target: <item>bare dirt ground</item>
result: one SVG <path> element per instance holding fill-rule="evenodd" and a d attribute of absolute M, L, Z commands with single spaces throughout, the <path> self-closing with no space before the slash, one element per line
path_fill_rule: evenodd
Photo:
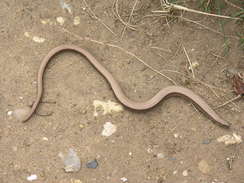
<path fill-rule="evenodd" d="M 75 0 L 67 2 L 71 11 L 63 10 L 58 0 L 29 1 L 1 0 L 0 5 L 0 65 L 0 183 L 26 182 L 29 175 L 36 174 L 38 179 L 33 182 L 65 183 L 74 182 L 93 183 L 91 182 L 108 183 L 122 182 L 121 178 L 125 177 L 131 183 L 244 183 L 244 150 L 243 143 L 237 145 L 227 146 L 216 141 L 219 136 L 235 133 L 244 136 L 244 104 L 242 99 L 218 109 L 217 113 L 232 124 L 231 130 L 224 129 L 214 124 L 188 101 L 180 98 L 170 98 L 151 110 L 141 113 L 124 108 L 123 112 L 94 116 L 93 100 L 119 102 L 102 76 L 81 56 L 72 52 L 65 52 L 55 57 L 49 65 L 45 77 L 45 92 L 42 100 L 54 103 L 43 103 L 39 106 L 37 114 L 53 113 L 49 116 L 34 115 L 25 125 L 6 114 L 10 111 L 33 103 L 36 93 L 36 76 L 41 61 L 49 50 L 61 44 L 75 44 L 90 51 L 117 79 L 128 96 L 135 100 L 142 101 L 148 99 L 161 89 L 174 83 L 166 78 L 150 69 L 127 51 L 131 52 L 154 68 L 172 79 L 175 83 L 191 89 L 203 97 L 213 108 L 234 97 L 232 86 L 224 71 L 229 68 L 243 69 L 243 51 L 239 45 L 238 33 L 244 30 L 242 25 L 233 21 L 184 12 L 183 17 L 205 25 L 205 28 L 189 21 L 173 17 L 167 17 L 151 11 L 160 10 L 160 1 L 139 0 L 133 10 L 134 1 L 118 1 L 118 13 L 124 21 L 136 26 L 134 31 L 125 27 L 114 13 L 113 0 L 103 1 L 91 0 L 86 2 Z M 58 156 L 59 152 L 65 152 L 72 147 L 81 159 L 82 167 L 78 173 L 64 173 L 62 162 Z M 109 137 L 101 136 L 103 126 L 107 121 L 117 126 L 117 131 Z M 98 160 L 99 166 L 95 169 L 86 169 L 86 162 L 95 158 Z M 184 47 L 192 63 L 198 66 L 194 68 L 195 80 L 190 70 Z M 182 5 L 198 10 L 195 2 L 188 1 Z M 227 15 L 236 9 L 229 7 L 222 13 Z M 63 17 L 65 21 L 61 26 L 56 17 Z M 227 159 L 233 157 L 233 162 L 230 170 Z M 75 26 L 73 21 L 76 16 L 81 19 Z M 204 169 L 198 164 L 204 161 Z M 119 46 L 122 50 L 105 43 Z M 83 41 L 81 37 L 90 38 Z M 176 11 L 176 16 L 182 13 Z"/>

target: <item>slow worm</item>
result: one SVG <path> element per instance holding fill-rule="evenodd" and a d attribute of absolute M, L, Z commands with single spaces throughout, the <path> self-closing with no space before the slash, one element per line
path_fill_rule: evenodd
<path fill-rule="evenodd" d="M 43 76 L 47 65 L 51 60 L 52 57 L 58 53 L 67 50 L 69 50 L 77 52 L 84 56 L 96 69 L 107 80 L 111 87 L 115 95 L 120 102 L 125 106 L 132 109 L 137 110 L 146 110 L 151 108 L 158 104 L 162 100 L 170 96 L 178 96 L 183 97 L 188 99 L 195 104 L 197 108 L 203 112 L 214 122 L 218 124 L 223 127 L 230 127 L 230 123 L 220 118 L 212 108 L 199 96 L 194 93 L 190 90 L 186 88 L 178 86 L 169 86 L 161 90 L 155 95 L 150 99 L 144 102 L 137 102 L 130 99 L 126 96 L 118 83 L 114 78 L 110 72 L 102 65 L 87 51 L 83 49 L 73 45 L 62 45 L 53 49 L 46 55 L 42 61 L 38 72 L 37 85 L 37 96 L 35 101 L 30 109 L 28 113 L 22 121 L 25 122 L 33 115 L 41 100 L 43 92 Z"/>

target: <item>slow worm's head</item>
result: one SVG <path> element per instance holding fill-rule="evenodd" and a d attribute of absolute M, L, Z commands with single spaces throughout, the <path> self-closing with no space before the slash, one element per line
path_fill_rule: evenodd
<path fill-rule="evenodd" d="M 13 114 L 14 118 L 18 120 L 19 121 L 23 122 L 26 121 L 27 117 L 29 114 L 31 110 L 32 109 L 28 106 L 23 106 L 25 107 L 15 109 L 13 112 Z"/>

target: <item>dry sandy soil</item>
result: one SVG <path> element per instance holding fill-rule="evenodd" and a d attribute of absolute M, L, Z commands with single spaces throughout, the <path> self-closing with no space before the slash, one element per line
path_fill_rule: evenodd
<path fill-rule="evenodd" d="M 104 1 L 92 0 L 86 2 L 75 0 L 67 2 L 71 11 L 63 10 L 58 0 L 53 1 L 1 0 L 0 5 L 0 104 L 0 183 L 26 182 L 29 175 L 36 174 L 38 179 L 33 182 L 64 183 L 80 182 L 87 183 L 109 183 L 122 182 L 121 178 L 125 177 L 131 183 L 244 183 L 244 150 L 243 143 L 237 145 L 227 146 L 216 141 L 218 137 L 235 132 L 243 137 L 244 129 L 244 106 L 243 99 L 215 110 L 221 117 L 232 123 L 231 129 L 224 129 L 214 124 L 188 101 L 177 97 L 170 98 L 151 110 L 143 112 L 137 112 L 124 108 L 123 112 L 94 116 L 93 100 L 119 102 L 102 76 L 81 56 L 72 52 L 65 52 L 56 56 L 49 65 L 45 77 L 45 92 L 37 113 L 26 124 L 16 121 L 8 112 L 30 104 L 35 100 L 36 90 L 36 76 L 41 61 L 49 50 L 61 44 L 74 44 L 90 51 L 117 79 L 128 96 L 135 100 L 142 101 L 148 99 L 161 89 L 174 83 L 166 78 L 150 69 L 128 52 L 132 53 L 157 70 L 169 77 L 176 83 L 192 90 L 203 97 L 213 108 L 234 97 L 231 81 L 226 76 L 225 70 L 230 68 L 243 69 L 243 51 L 239 45 L 238 35 L 244 26 L 233 21 L 184 12 L 183 17 L 205 25 L 205 28 L 190 21 L 171 17 L 166 18 L 158 13 L 151 13 L 155 10 L 160 10 L 160 2 L 156 0 L 148 0 L 138 1 L 129 19 L 135 1 L 126 0 L 118 2 L 118 12 L 123 20 L 135 26 L 136 31 L 124 26 L 114 13 L 113 0 Z M 74 148 L 82 162 L 82 168 L 77 173 L 64 173 L 62 160 L 58 157 L 59 152 L 66 152 L 70 148 Z M 117 131 L 109 137 L 101 136 L 103 126 L 107 121 L 117 126 Z M 99 165 L 96 169 L 86 169 L 86 162 L 97 158 Z M 185 48 L 191 62 L 195 64 L 194 70 L 195 80 L 189 69 L 189 63 L 183 48 Z M 194 1 L 187 1 L 183 6 L 199 9 Z M 228 15 L 236 9 L 229 7 L 221 13 Z M 75 16 L 80 16 L 80 23 L 73 25 Z M 57 22 L 57 17 L 63 17 L 65 21 L 63 25 Z M 51 112 L 50 116 L 40 116 Z M 90 38 L 82 41 L 82 37 Z M 233 159 L 232 164 L 227 158 Z M 180 15 L 177 11 L 175 16 Z M 119 47 L 112 47 L 111 44 Z M 231 170 L 228 163 L 231 163 Z"/>

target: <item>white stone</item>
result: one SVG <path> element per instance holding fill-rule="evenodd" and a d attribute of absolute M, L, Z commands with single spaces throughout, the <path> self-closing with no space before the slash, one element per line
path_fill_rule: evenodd
<path fill-rule="evenodd" d="M 80 17 L 79 16 L 75 16 L 73 22 L 74 25 L 79 25 L 80 23 Z"/>
<path fill-rule="evenodd" d="M 65 21 L 66 20 L 62 17 L 60 16 L 56 18 L 56 21 L 61 25 L 63 25 Z"/>
<path fill-rule="evenodd" d="M 188 176 L 188 170 L 184 170 L 182 173 L 183 176 Z"/>
<path fill-rule="evenodd" d="M 217 139 L 218 142 L 222 142 L 226 145 L 240 144 L 242 142 L 242 138 L 241 136 L 236 134 L 236 133 L 231 134 L 233 135 L 225 135 L 218 138 Z"/>
<path fill-rule="evenodd" d="M 162 159 L 166 156 L 162 153 L 158 153 L 157 156 L 158 159 Z"/>
<path fill-rule="evenodd" d="M 10 116 L 13 114 L 13 111 L 7 111 L 7 115 Z"/>
<path fill-rule="evenodd" d="M 128 182 L 128 179 L 125 177 L 123 177 L 119 179 L 123 182 Z"/>
<path fill-rule="evenodd" d="M 33 36 L 32 40 L 35 42 L 39 43 L 43 43 L 45 40 L 46 39 L 38 36 Z"/>
<path fill-rule="evenodd" d="M 103 128 L 104 128 L 102 132 L 102 136 L 106 136 L 106 137 L 110 136 L 117 131 L 117 127 L 110 122 L 106 122 L 103 126 Z"/>
<path fill-rule="evenodd" d="M 37 180 L 37 175 L 33 174 L 27 177 L 28 182 L 29 181 L 32 181 Z"/>

